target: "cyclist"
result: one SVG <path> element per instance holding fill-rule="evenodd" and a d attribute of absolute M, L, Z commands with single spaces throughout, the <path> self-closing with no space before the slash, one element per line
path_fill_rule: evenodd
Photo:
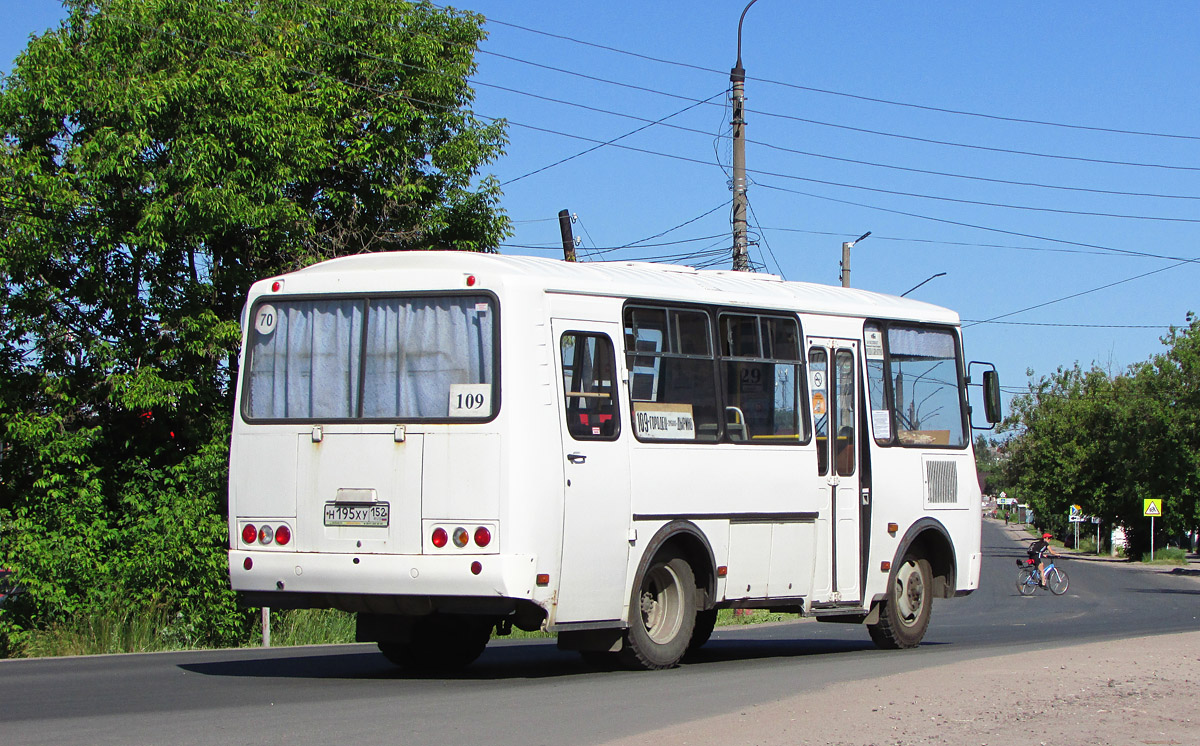
<path fill-rule="evenodd" d="M 1044 571 L 1044 557 L 1058 557 L 1049 542 L 1052 537 L 1051 533 L 1044 533 L 1041 538 L 1033 542 L 1028 549 L 1028 554 L 1031 559 L 1036 559 L 1039 577 L 1039 582 L 1042 587 L 1046 587 Z"/>

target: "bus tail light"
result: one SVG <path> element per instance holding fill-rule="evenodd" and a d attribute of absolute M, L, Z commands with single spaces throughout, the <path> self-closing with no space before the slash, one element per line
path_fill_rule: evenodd
<path fill-rule="evenodd" d="M 291 537 L 289 528 L 285 525 L 280 525 L 275 531 L 275 541 L 277 545 L 283 546 L 288 544 Z"/>
<path fill-rule="evenodd" d="M 482 571 L 482 564 L 478 561 L 474 561 L 471 565 L 471 571 L 473 575 L 479 575 Z"/>
<path fill-rule="evenodd" d="M 259 542 L 264 545 L 268 545 L 272 543 L 274 539 L 274 532 L 271 526 L 267 525 L 262 525 L 259 530 L 258 537 Z"/>
<path fill-rule="evenodd" d="M 491 532 L 487 527 L 481 526 L 474 531 L 474 541 L 476 545 L 482 548 L 488 546 L 491 540 Z"/>
<path fill-rule="evenodd" d="M 243 543 L 248 544 L 252 544 L 258 539 L 258 530 L 256 526 L 252 524 L 247 524 L 243 526 L 241 534 Z"/>
<path fill-rule="evenodd" d="M 423 550 L 437 553 L 488 554 L 498 553 L 499 536 L 499 521 L 475 520 L 468 518 L 426 521 L 423 528 L 425 538 Z"/>

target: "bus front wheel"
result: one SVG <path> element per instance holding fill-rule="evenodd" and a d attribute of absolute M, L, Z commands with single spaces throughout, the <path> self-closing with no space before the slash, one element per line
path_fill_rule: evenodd
<path fill-rule="evenodd" d="M 878 647 L 885 649 L 899 649 L 916 647 L 924 636 L 930 620 L 932 603 L 932 574 L 928 560 L 909 555 L 896 569 L 881 607 L 878 623 L 868 625 L 869 634 Z"/>
<path fill-rule="evenodd" d="M 632 667 L 651 670 L 675 667 L 688 648 L 696 621 L 696 589 L 694 573 L 686 560 L 679 557 L 655 558 L 636 584 L 630 610 L 630 622 L 622 652 L 625 662 Z"/>

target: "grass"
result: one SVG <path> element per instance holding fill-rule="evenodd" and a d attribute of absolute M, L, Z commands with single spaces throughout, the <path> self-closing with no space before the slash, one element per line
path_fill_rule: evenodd
<path fill-rule="evenodd" d="M 41 657 L 148 652 L 196 648 L 180 618 L 170 618 L 163 610 L 152 607 L 113 607 L 104 609 L 81 612 L 72 619 L 54 624 L 46 629 L 32 632 L 16 652 L 19 657 Z"/>
<path fill-rule="evenodd" d="M 352 613 L 327 609 L 298 609 L 273 611 L 271 615 L 271 646 L 276 647 L 325 644 L 342 644 L 355 642 L 355 618 Z M 261 620 L 256 626 L 256 630 L 249 644 L 253 646 L 261 643 Z"/>
<path fill-rule="evenodd" d="M 1164 547 L 1166 548 L 1156 549 L 1152 561 L 1150 553 L 1143 554 L 1142 559 L 1143 563 L 1155 565 L 1183 565 L 1187 564 L 1187 554 L 1183 549 L 1176 547 Z"/>
<path fill-rule="evenodd" d="M 717 626 L 747 625 L 783 621 L 793 621 L 798 618 L 797 614 L 771 612 L 764 610 L 745 610 L 723 609 L 718 611 Z M 739 610 L 742 614 L 736 614 Z"/>

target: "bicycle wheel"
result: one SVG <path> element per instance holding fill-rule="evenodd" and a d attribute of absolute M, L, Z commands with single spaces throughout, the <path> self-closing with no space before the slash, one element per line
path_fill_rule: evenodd
<path fill-rule="evenodd" d="M 1018 575 L 1017 588 L 1020 594 L 1026 596 L 1030 596 L 1034 594 L 1037 584 L 1033 574 L 1035 573 L 1031 569 L 1025 568 L 1018 571 Z"/>
<path fill-rule="evenodd" d="M 1062 595 L 1067 591 L 1069 584 L 1069 579 L 1066 573 L 1055 566 L 1047 574 L 1047 583 L 1050 590 L 1054 595 Z"/>

